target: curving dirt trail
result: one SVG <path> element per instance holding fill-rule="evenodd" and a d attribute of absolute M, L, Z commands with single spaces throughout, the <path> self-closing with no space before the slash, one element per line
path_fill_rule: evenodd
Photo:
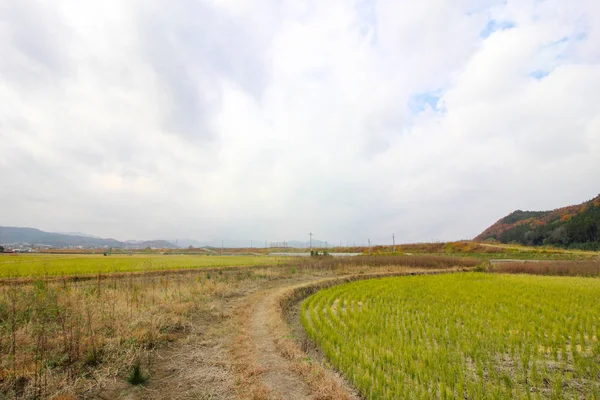
<path fill-rule="evenodd" d="M 271 400 L 281 399 L 292 400 L 350 400 L 361 398 L 341 376 L 318 362 L 318 357 L 311 359 L 303 349 L 305 343 L 299 343 L 301 327 L 288 325 L 282 311 L 282 299 L 292 294 L 295 290 L 317 285 L 326 286 L 352 280 L 430 272 L 398 270 L 383 273 L 359 275 L 301 275 L 264 282 L 236 298 L 218 302 L 212 318 L 194 322 L 195 329 L 189 336 L 156 354 L 150 373 L 150 382 L 144 387 L 134 387 L 120 380 L 102 390 L 83 397 L 100 400 L 115 399 L 236 399 Z M 432 272 L 452 272 L 448 270 Z"/>
<path fill-rule="evenodd" d="M 262 372 L 261 377 L 262 381 L 273 395 L 277 398 L 296 400 L 312 399 L 310 387 L 297 374 L 292 371 L 292 366 L 289 361 L 285 359 L 277 348 L 268 322 L 270 317 L 269 313 L 273 311 L 273 304 L 281 294 L 281 290 L 274 290 L 269 292 L 257 301 L 254 307 L 251 318 L 251 337 L 255 352 L 257 363 Z"/>
<path fill-rule="evenodd" d="M 321 399 L 353 399 L 357 398 L 338 375 L 324 368 L 320 364 L 309 361 L 307 354 L 302 351 L 293 331 L 286 322 L 281 307 L 281 300 L 296 289 L 322 283 L 337 278 L 317 276 L 304 276 L 291 280 L 274 282 L 263 290 L 249 297 L 245 308 L 238 314 L 238 334 L 233 341 L 231 354 L 237 363 L 239 397 L 243 399 L 283 399 L 290 400 Z"/>

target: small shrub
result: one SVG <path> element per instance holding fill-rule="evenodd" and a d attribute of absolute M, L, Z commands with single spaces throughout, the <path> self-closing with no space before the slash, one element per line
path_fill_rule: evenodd
<path fill-rule="evenodd" d="M 475 265 L 474 271 L 477 272 L 486 272 L 488 271 L 488 267 L 487 262 L 481 262 L 483 263 L 479 263 L 476 267 Z"/>
<path fill-rule="evenodd" d="M 133 385 L 141 385 L 147 382 L 148 378 L 146 375 L 144 375 L 141 369 L 141 365 L 139 360 L 137 360 L 133 366 L 132 370 L 127 379 L 128 382 Z"/>
<path fill-rule="evenodd" d="M 102 356 L 101 352 L 95 349 L 90 349 L 85 353 L 84 358 L 84 364 L 89 367 L 95 367 L 99 365 L 102 361 Z"/>

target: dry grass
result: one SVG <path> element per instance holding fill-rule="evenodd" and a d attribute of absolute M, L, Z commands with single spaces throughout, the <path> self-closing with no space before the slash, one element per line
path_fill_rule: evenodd
<path fill-rule="evenodd" d="M 261 374 L 265 372 L 264 368 L 260 367 L 250 345 L 252 339 L 250 333 L 251 318 L 253 311 L 252 307 L 244 307 L 236 317 L 239 322 L 237 333 L 231 346 L 231 356 L 235 361 L 234 366 L 235 370 L 239 377 L 237 384 L 237 394 L 239 398 L 253 400 L 268 400 L 275 397 L 268 387 L 264 384 L 260 378 Z M 248 304 L 254 304 L 262 294 L 258 293 L 251 296 L 248 300 Z"/>
<path fill-rule="evenodd" d="M 504 262 L 494 263 L 490 270 L 492 272 L 500 273 L 523 274 L 569 276 L 600 277 L 600 260 L 593 261 L 550 261 L 528 262 Z"/>
<path fill-rule="evenodd" d="M 124 378 L 137 359 L 151 360 L 152 351 L 162 345 L 185 336 L 197 315 L 204 314 L 212 315 L 211 300 L 237 294 L 249 281 L 264 280 L 262 276 L 241 270 L 236 272 L 220 273 L 175 274 L 163 276 L 116 278 L 75 283 L 71 282 L 38 282 L 32 285 L 7 285 L 0 287 L 0 353 L 5 355 L 0 360 L 0 397 L 46 398 L 79 394 L 114 377 Z"/>
<path fill-rule="evenodd" d="M 489 253 L 498 253 L 500 248 L 492 246 L 486 246 L 476 242 L 470 241 L 458 241 L 456 242 L 419 243 L 396 245 L 396 251 L 398 252 L 419 254 L 420 253 L 432 254 L 439 253 L 445 254 L 452 253 L 478 253 L 482 254 Z M 393 250 L 392 246 L 375 246 L 371 249 L 373 253 L 389 253 Z M 366 251 L 366 248 L 361 251 Z"/>
<path fill-rule="evenodd" d="M 362 267 L 368 267 L 370 271 L 375 267 L 404 266 L 415 268 L 444 269 L 455 267 L 474 267 L 480 262 L 473 258 L 447 256 L 425 255 L 384 255 L 380 256 L 360 256 L 344 258 L 326 257 L 306 258 L 300 266 L 303 267 L 317 269 L 344 269 Z"/>

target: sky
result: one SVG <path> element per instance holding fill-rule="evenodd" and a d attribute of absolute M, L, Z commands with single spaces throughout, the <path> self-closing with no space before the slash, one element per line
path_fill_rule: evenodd
<path fill-rule="evenodd" d="M 0 225 L 33 227 L 54 232 L 81 232 L 120 239 L 270 240 L 308 240 L 308 233 L 333 243 L 390 243 L 393 232 L 397 243 L 470 239 L 513 210 L 544 210 L 587 201 L 600 193 L 600 3 L 596 0 L 325 0 L 103 0 L 0 0 Z"/>

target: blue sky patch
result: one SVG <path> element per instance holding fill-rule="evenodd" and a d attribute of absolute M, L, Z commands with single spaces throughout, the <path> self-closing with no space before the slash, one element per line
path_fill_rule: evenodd
<path fill-rule="evenodd" d="M 485 28 L 481 31 L 480 36 L 484 39 L 488 37 L 493 33 L 497 31 L 506 30 L 516 27 L 516 23 L 509 21 L 498 21 L 493 19 L 489 20 Z"/>
<path fill-rule="evenodd" d="M 430 92 L 425 92 L 416 94 L 412 96 L 408 103 L 410 111 L 414 114 L 417 114 L 425 110 L 428 106 L 432 109 L 438 111 L 438 103 L 440 99 L 441 95 L 441 91 L 432 91 Z"/>
<path fill-rule="evenodd" d="M 548 71 L 540 70 L 537 70 L 530 72 L 528 75 L 533 78 L 537 80 L 540 80 L 544 78 L 549 75 L 549 73 Z"/>

